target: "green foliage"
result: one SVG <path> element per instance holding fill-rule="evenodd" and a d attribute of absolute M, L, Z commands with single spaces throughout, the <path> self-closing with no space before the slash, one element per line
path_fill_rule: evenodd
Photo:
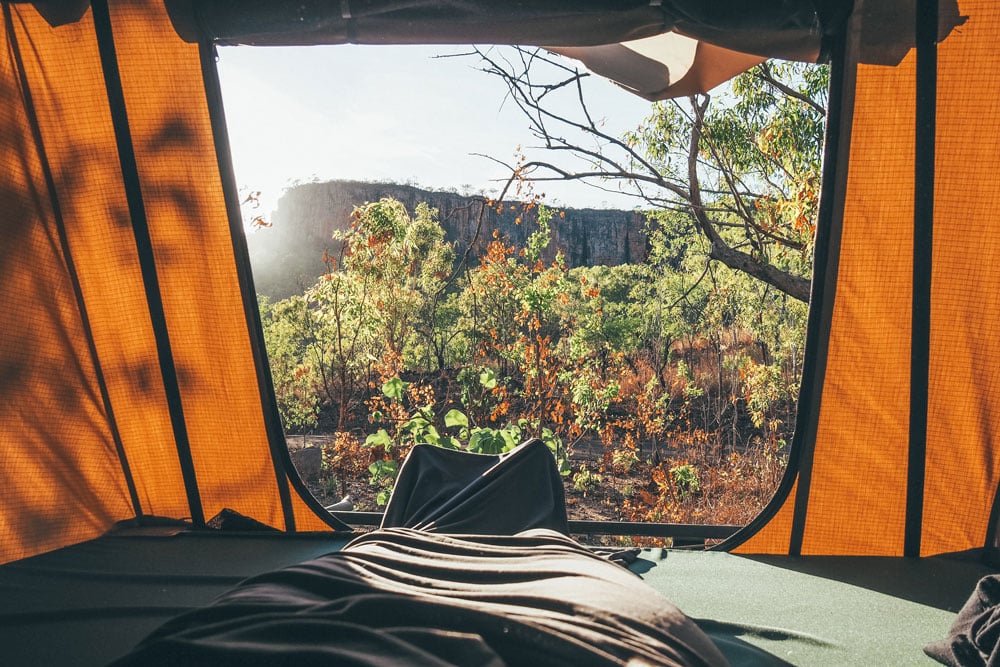
<path fill-rule="evenodd" d="M 639 462 L 638 456 L 633 449 L 617 449 L 612 452 L 612 464 L 615 469 L 626 474 L 631 470 L 633 466 Z"/>
<path fill-rule="evenodd" d="M 330 475 L 324 478 L 323 485 L 324 493 L 328 495 L 333 495 L 339 493 L 342 485 L 340 479 L 335 475 Z"/>
<path fill-rule="evenodd" d="M 406 451 L 415 444 L 426 444 L 451 449 L 459 449 L 474 453 L 496 455 L 511 451 L 525 440 L 529 425 L 527 420 L 521 419 L 516 423 L 508 423 L 498 428 L 473 426 L 467 414 L 454 408 L 447 411 L 442 418 L 443 427 L 452 433 L 443 433 L 437 428 L 438 418 L 432 405 L 418 406 L 407 412 L 405 404 L 412 395 L 407 391 L 408 384 L 395 376 L 382 384 L 382 394 L 389 402 L 389 413 L 406 415 L 391 429 L 380 428 L 365 439 L 364 446 L 368 448 L 381 448 L 388 456 L 393 452 Z M 391 492 L 398 469 L 398 462 L 390 457 L 377 460 L 369 467 L 370 485 L 378 487 L 377 501 L 379 505 L 385 504 Z M 557 468 L 562 475 L 569 474 L 569 465 L 560 439 L 549 429 L 542 429 L 541 438 L 556 458 Z M 491 373 L 481 372 L 479 382 L 485 387 L 496 387 L 495 377 Z"/>
<path fill-rule="evenodd" d="M 678 497 L 682 500 L 691 496 L 699 492 L 701 487 L 697 470 L 692 464 L 681 464 L 670 468 L 670 477 L 677 490 Z"/>
<path fill-rule="evenodd" d="M 551 450 L 561 474 L 568 476 L 571 444 L 583 438 L 603 440 L 609 452 L 602 464 L 624 474 L 662 462 L 661 449 L 676 450 L 711 437 L 733 449 L 753 441 L 778 446 L 788 437 L 801 363 L 806 308 L 775 289 L 708 261 L 710 247 L 684 214 L 665 210 L 648 214 L 649 258 L 641 264 L 567 268 L 559 257 L 547 264 L 543 261 L 557 216 L 545 210 L 524 249 L 494 238 L 479 263 L 451 277 L 453 257 L 432 211 L 421 205 L 412 219 L 398 202 L 386 200 L 358 208 L 351 229 L 337 236 L 344 246 L 327 274 L 301 296 L 260 305 L 282 417 L 287 428 L 315 428 L 321 416 L 358 430 L 358 453 L 380 504 L 388 499 L 401 461 L 412 446 L 419 443 L 484 454 L 501 454 L 536 436 Z M 699 467 L 687 463 L 669 468 L 669 490 L 664 497 L 682 501 L 702 492 Z M 607 468 L 583 468 L 569 479 L 584 494 L 598 487 Z M 428 380 L 439 377 L 447 394 L 436 398 Z M 348 464 L 341 461 L 338 476 L 350 473 Z M 646 493 L 633 490 L 635 503 Z"/>
<path fill-rule="evenodd" d="M 603 477 L 599 474 L 592 471 L 585 464 L 580 467 L 578 472 L 573 475 L 572 480 L 574 489 L 579 492 L 584 494 L 597 488 L 603 482 Z"/>
<path fill-rule="evenodd" d="M 259 299 L 259 307 L 278 405 L 279 413 L 286 428 L 291 431 L 299 431 L 311 429 L 317 425 L 321 401 L 318 389 L 319 380 L 312 359 L 308 353 L 309 347 L 305 333 L 308 328 L 305 300 L 300 297 L 294 297 L 273 305 L 265 298 Z"/>
<path fill-rule="evenodd" d="M 386 505 L 391 494 L 392 489 L 398 470 L 398 464 L 395 460 L 387 459 L 382 459 L 376 461 L 370 465 L 369 470 L 371 475 L 369 484 L 378 488 L 377 497 L 377 503 L 380 507 Z"/>
<path fill-rule="evenodd" d="M 345 429 L 378 373 L 378 364 L 389 358 L 432 358 L 440 365 L 448 362 L 443 346 L 449 326 L 454 327 L 457 319 L 444 296 L 444 285 L 453 268 L 454 252 L 436 218 L 438 212 L 421 203 L 412 220 L 401 203 L 389 198 L 355 208 L 350 228 L 333 234 L 340 247 L 339 254 L 324 256 L 329 270 L 303 294 L 272 304 L 262 301 L 261 309 L 266 343 L 272 359 L 272 375 L 286 429 L 312 428 L 321 409 L 335 410 L 338 429 Z"/>
<path fill-rule="evenodd" d="M 641 127 L 626 136 L 626 143 L 646 159 L 663 180 L 681 185 L 667 193 L 668 204 L 656 215 L 676 217 L 676 212 L 688 210 L 686 224 L 711 225 L 721 242 L 737 249 L 746 248 L 752 261 L 774 267 L 793 276 L 810 276 L 821 167 L 829 68 L 770 61 L 739 76 L 712 101 L 708 96 L 693 97 L 690 103 L 658 102 Z M 691 183 L 691 140 L 697 140 L 697 182 Z M 697 187 L 699 199 L 692 201 L 688 188 Z M 670 236 L 691 242 L 691 235 Z M 697 221 L 699 205 L 705 216 Z M 700 244 L 712 240 L 703 234 Z"/>
<path fill-rule="evenodd" d="M 607 448 L 598 468 L 581 467 L 570 481 L 583 494 L 597 487 L 609 470 L 649 474 L 649 483 L 630 486 L 630 502 L 647 504 L 634 515 L 658 518 L 677 516 L 673 506 L 707 494 L 722 475 L 688 453 L 711 451 L 717 462 L 737 460 L 752 447 L 774 460 L 790 433 L 801 374 L 807 310 L 801 288 L 811 273 L 828 69 L 770 62 L 742 76 L 720 94 L 654 105 L 646 122 L 621 140 L 604 136 L 588 119 L 582 124 L 605 150 L 624 150 L 611 161 L 590 150 L 586 172 L 643 184 L 643 201 L 658 207 L 646 212 L 648 257 L 627 266 L 568 267 L 551 242 L 563 215 L 534 199 L 523 203 L 525 235 L 521 245 L 494 233 L 472 262 L 459 264 L 433 209 L 421 203 L 411 212 L 397 200 L 385 199 L 356 208 L 349 228 L 333 236 L 338 251 L 326 257 L 329 271 L 301 295 L 260 306 L 279 410 L 286 429 L 303 431 L 334 423 L 357 444 L 341 450 L 359 462 L 354 468 L 338 459 L 338 476 L 367 468 L 380 505 L 388 498 L 402 457 L 417 443 L 497 455 L 530 438 L 542 438 L 563 475 L 570 475 L 569 452 L 577 441 L 600 442 Z M 758 279 L 722 258 L 726 250 L 792 280 Z M 551 147 L 574 148 L 536 123 L 535 128 Z M 510 202 L 483 202 L 489 208 L 510 210 Z M 542 164 L 520 162 L 519 175 Z"/>

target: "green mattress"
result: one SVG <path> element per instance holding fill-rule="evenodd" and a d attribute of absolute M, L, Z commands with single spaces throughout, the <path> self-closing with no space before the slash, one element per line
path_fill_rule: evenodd
<path fill-rule="evenodd" d="M 974 559 L 957 556 L 925 559 L 746 557 L 723 553 L 646 549 L 630 568 L 694 619 L 713 639 L 734 664 L 854 665 L 934 664 L 921 653 L 924 643 L 942 637 L 979 578 L 992 571 Z M 176 614 L 206 604 L 244 578 L 340 549 L 348 538 L 328 534 L 288 535 L 126 531 L 0 567 L 0 631 L 5 665 L 103 665 L 127 652 L 148 633 Z M 749 645 L 767 652 L 768 662 L 762 662 L 760 652 L 746 650 Z"/>
<path fill-rule="evenodd" d="M 668 597 L 710 634 L 734 664 L 740 664 L 739 646 L 744 643 L 760 647 L 776 658 L 795 665 L 904 665 L 937 664 L 922 653 L 923 644 L 944 637 L 957 613 L 983 575 L 991 571 L 976 559 L 961 555 L 920 559 L 857 557 L 745 557 L 726 553 L 647 550 L 634 566 L 648 584 Z"/>

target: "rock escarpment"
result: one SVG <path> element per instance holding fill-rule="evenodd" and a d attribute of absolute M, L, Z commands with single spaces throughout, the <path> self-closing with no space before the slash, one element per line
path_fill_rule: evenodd
<path fill-rule="evenodd" d="M 271 218 L 272 226 L 250 233 L 248 238 L 257 292 L 277 300 L 305 290 L 326 269 L 322 261 L 324 250 L 333 253 L 338 249 L 332 233 L 348 228 L 353 207 L 385 197 L 392 197 L 402 202 L 411 213 L 421 201 L 437 209 L 448 241 L 454 243 L 459 255 L 472 244 L 474 256 L 491 238 L 496 229 L 502 238 L 518 246 L 523 245 L 528 235 L 537 229 L 534 210 L 526 212 L 518 201 L 504 202 L 502 214 L 488 207 L 480 225 L 481 198 L 464 196 L 456 193 L 425 190 L 407 185 L 345 181 L 295 185 L 284 194 Z M 569 266 L 613 265 L 644 261 L 647 251 L 644 213 L 633 211 L 565 208 L 560 210 L 565 216 L 555 216 L 551 224 L 552 240 L 545 259 L 549 261 L 561 251 Z"/>

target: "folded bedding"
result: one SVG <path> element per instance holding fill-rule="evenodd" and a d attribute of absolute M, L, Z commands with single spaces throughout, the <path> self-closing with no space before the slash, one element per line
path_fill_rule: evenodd
<path fill-rule="evenodd" d="M 925 648 L 925 652 L 936 660 L 952 667 L 983 667 L 1000 665 L 1000 575 L 988 575 L 981 579 L 967 602 L 962 608 L 945 638 L 928 644 Z"/>

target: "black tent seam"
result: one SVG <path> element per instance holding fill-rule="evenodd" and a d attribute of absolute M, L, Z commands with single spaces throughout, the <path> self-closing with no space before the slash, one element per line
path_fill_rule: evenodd
<path fill-rule="evenodd" d="M 52 173 L 23 60 L 9 4 L 3 3 L 3 14 L 12 56 L 15 62 L 25 111 L 40 165 L 67 272 L 69 276 L 95 376 L 111 435 L 135 516 L 142 517 L 143 513 L 135 482 L 114 413 L 103 369 L 100 362 L 78 273 L 71 252 L 64 218 L 57 193 L 55 179 Z M 39 204 L 39 196 L 32 183 L 32 194 Z"/>
<path fill-rule="evenodd" d="M 247 244 L 242 229 L 242 217 L 219 78 L 215 62 L 215 46 L 203 40 L 199 45 L 199 55 L 208 112 L 212 129 L 214 145 L 228 221 L 236 271 L 261 402 L 263 418 L 282 511 L 285 531 L 295 532 L 295 517 L 280 450 L 287 450 L 280 422 L 276 422 L 277 409 L 273 402 L 273 388 L 270 392 L 270 374 L 257 305 Z"/>
<path fill-rule="evenodd" d="M 177 372 L 173 357 L 148 224 L 120 74 L 107 0 L 94 0 L 91 5 L 97 41 L 116 141 L 126 198 L 157 350 L 157 354 L 180 466 L 192 522 L 197 527 L 204 527 L 205 521 L 184 415 Z"/>
<path fill-rule="evenodd" d="M 832 64 L 827 143 L 825 147 L 823 183 L 829 186 L 829 197 L 821 201 L 816 242 L 817 249 L 814 262 L 814 276 L 823 276 L 823 282 L 815 281 L 811 300 L 808 327 L 816 320 L 815 356 L 807 355 L 805 363 L 813 362 L 807 384 L 805 370 L 799 401 L 801 406 L 803 391 L 809 408 L 796 423 L 793 441 L 801 442 L 801 453 L 797 462 L 799 477 L 793 507 L 788 553 L 795 556 L 801 556 L 808 516 L 814 461 L 833 321 L 848 177 L 850 166 L 850 148 L 853 125 L 857 65 L 863 8 L 857 1 Z M 811 332 L 807 331 L 807 346 Z M 825 252 L 820 253 L 821 242 Z M 829 234 L 820 235 L 825 229 Z"/>
<path fill-rule="evenodd" d="M 909 430 L 904 548 L 904 556 L 919 557 L 921 548 L 926 457 L 929 386 L 930 343 L 935 165 L 936 102 L 938 9 L 937 0 L 920 0 L 916 7 L 916 96 L 914 184 L 913 290 L 912 295 Z"/>
<path fill-rule="evenodd" d="M 808 502 L 812 462 L 818 425 L 839 266 L 839 256 L 854 100 L 855 63 L 848 61 L 848 55 L 857 51 L 847 44 L 847 39 L 857 34 L 849 25 L 840 32 L 832 48 L 828 114 L 823 159 L 822 189 L 817 221 L 812 286 L 807 323 L 806 350 L 795 425 L 786 469 L 775 493 L 765 508 L 740 531 L 712 548 L 727 551 L 742 545 L 767 524 L 784 505 L 797 481 L 792 530 L 790 536 L 789 553 L 800 554 Z"/>
<path fill-rule="evenodd" d="M 983 546 L 986 556 L 986 561 L 995 566 L 1000 558 L 1000 545 L 997 544 L 998 534 L 998 528 L 997 524 L 1000 519 L 1000 484 L 995 490 L 985 538 Z"/>

